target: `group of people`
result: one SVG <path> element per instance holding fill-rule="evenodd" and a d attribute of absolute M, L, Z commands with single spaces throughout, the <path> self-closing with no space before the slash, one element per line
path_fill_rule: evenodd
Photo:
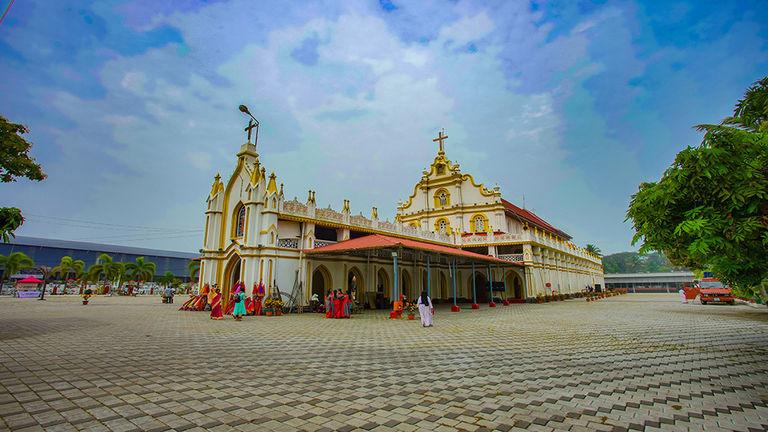
<path fill-rule="evenodd" d="M 332 318 L 336 319 L 347 318 L 351 318 L 352 308 L 354 297 L 351 293 L 344 293 L 338 289 L 330 292 L 325 298 L 325 308 L 326 318 Z"/>
<path fill-rule="evenodd" d="M 258 316 L 262 314 L 262 306 L 265 295 L 265 288 L 263 283 L 254 284 L 253 295 L 249 298 L 245 292 L 245 285 L 241 282 L 237 282 L 234 287 L 225 311 L 222 306 L 222 295 L 220 289 L 214 284 L 213 289 L 207 284 L 205 284 L 198 295 L 191 295 L 189 299 L 181 306 L 179 310 L 190 311 L 210 311 L 210 318 L 216 320 L 222 319 L 224 315 L 232 315 L 235 320 L 240 321 L 244 315 L 253 315 Z"/>

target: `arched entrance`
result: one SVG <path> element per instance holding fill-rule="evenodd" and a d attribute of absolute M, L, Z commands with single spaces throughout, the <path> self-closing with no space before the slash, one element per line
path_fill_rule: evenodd
<path fill-rule="evenodd" d="M 312 294 L 317 294 L 320 300 L 323 301 L 323 299 L 328 293 L 332 286 L 332 281 L 330 273 L 322 264 L 313 271 L 311 284 Z"/>
<path fill-rule="evenodd" d="M 241 259 L 239 255 L 235 254 L 228 260 L 223 276 L 222 299 L 222 305 L 226 305 L 228 303 L 233 286 L 240 280 L 241 268 Z"/>
<path fill-rule="evenodd" d="M 414 298 L 414 294 L 412 291 L 412 281 L 410 273 L 406 269 L 401 270 L 400 284 L 399 289 L 404 296 L 407 302 Z"/>
<path fill-rule="evenodd" d="M 489 295 L 488 290 L 489 289 L 487 279 L 485 275 L 481 272 L 475 271 L 474 275 L 470 275 L 467 283 L 470 301 L 472 300 L 472 296 L 473 278 L 474 277 L 475 286 L 476 294 L 476 299 L 478 304 L 488 302 Z"/>
<path fill-rule="evenodd" d="M 506 274 L 505 278 L 507 290 L 507 296 L 511 297 L 515 299 L 523 299 L 524 297 L 522 280 L 518 273 L 514 271 L 510 271 Z"/>
<path fill-rule="evenodd" d="M 439 274 L 439 295 L 440 293 L 439 299 L 444 301 L 448 299 L 448 282 L 444 272 L 441 271 Z"/>
<path fill-rule="evenodd" d="M 365 285 L 363 279 L 362 272 L 356 267 L 352 267 L 348 270 L 347 277 L 347 284 L 346 286 L 347 292 L 355 291 L 357 298 L 362 294 L 362 290 Z"/>
<path fill-rule="evenodd" d="M 381 267 L 376 274 L 376 288 L 375 307 L 378 309 L 388 309 L 390 304 L 390 291 L 389 278 L 387 272 Z"/>

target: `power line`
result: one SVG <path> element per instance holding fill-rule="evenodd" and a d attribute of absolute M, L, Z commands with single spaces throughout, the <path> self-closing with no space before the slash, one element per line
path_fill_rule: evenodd
<path fill-rule="evenodd" d="M 10 0 L 10 2 L 7 7 L 3 14 L 0 17 L 0 23 L 1 25 L 11 8 L 14 2 L 14 0 Z"/>
<path fill-rule="evenodd" d="M 99 222 L 90 221 L 78 219 L 41 215 L 28 213 L 25 215 L 35 218 L 49 219 L 53 220 L 76 223 L 80 224 L 84 224 L 88 227 L 100 226 L 105 227 L 130 229 L 156 231 L 175 231 L 179 232 L 188 231 L 193 231 L 197 232 L 204 231 L 201 229 L 175 228 L 166 228 L 132 225 L 118 224 Z"/>

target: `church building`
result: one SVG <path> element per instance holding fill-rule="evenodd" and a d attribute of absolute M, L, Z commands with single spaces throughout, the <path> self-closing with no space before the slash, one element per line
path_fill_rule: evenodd
<path fill-rule="evenodd" d="M 544 294 L 579 292 L 589 285 L 598 288 L 604 284 L 601 259 L 572 243 L 569 235 L 553 226 L 535 214 L 504 199 L 499 187 L 488 189 L 446 157 L 443 141 L 448 137 L 441 132 L 433 141 L 439 143 L 438 153 L 404 202 L 399 203 L 394 221 L 380 220 L 376 206 L 370 209 L 370 217 L 352 214 L 349 200 L 344 200 L 340 210 L 316 207 L 316 191 L 310 190 L 305 201 L 287 200 L 274 172 L 268 173 L 250 139 L 241 146 L 233 174 L 225 182 L 216 174 L 207 199 L 206 223 L 201 254 L 200 283 L 221 287 L 224 300 L 239 280 L 249 289 L 261 281 L 269 293 L 277 292 L 299 305 L 307 305 L 313 292 L 321 298 L 331 290 L 354 290 L 362 307 L 386 308 L 401 295 L 412 300 L 425 288 L 437 302 L 468 302 L 477 304 L 505 300 L 517 302 Z"/>

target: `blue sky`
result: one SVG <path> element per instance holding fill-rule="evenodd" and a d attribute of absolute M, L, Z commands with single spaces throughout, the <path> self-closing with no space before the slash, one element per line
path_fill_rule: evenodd
<path fill-rule="evenodd" d="M 343 199 L 351 199 L 353 212 L 369 214 L 371 205 L 391 220 L 398 200 L 405 199 L 436 151 L 431 140 L 441 126 L 447 130 L 446 154 L 487 186 L 499 185 L 507 199 L 525 206 L 572 235 L 578 244 L 595 243 L 606 253 L 630 250 L 631 228 L 624 220 L 627 203 L 641 181 L 657 180 L 679 150 L 700 140 L 692 125 L 718 121 L 728 114 L 747 86 L 768 73 L 768 5 L 763 1 L 704 2 L 562 1 L 334 1 L 306 3 L 273 1 L 87 1 L 53 2 L 17 0 L 0 28 L 0 115 L 29 126 L 34 154 L 50 177 L 43 183 L 20 182 L 0 187 L 1 204 L 20 206 L 28 219 L 18 234 L 192 251 L 201 247 L 204 203 L 214 173 L 230 174 L 243 134 L 244 119 L 236 107 L 245 102 L 263 123 L 259 148 L 263 163 L 284 182 L 287 196 L 304 199 L 309 188 L 317 190 L 318 205 L 340 208 Z"/>

